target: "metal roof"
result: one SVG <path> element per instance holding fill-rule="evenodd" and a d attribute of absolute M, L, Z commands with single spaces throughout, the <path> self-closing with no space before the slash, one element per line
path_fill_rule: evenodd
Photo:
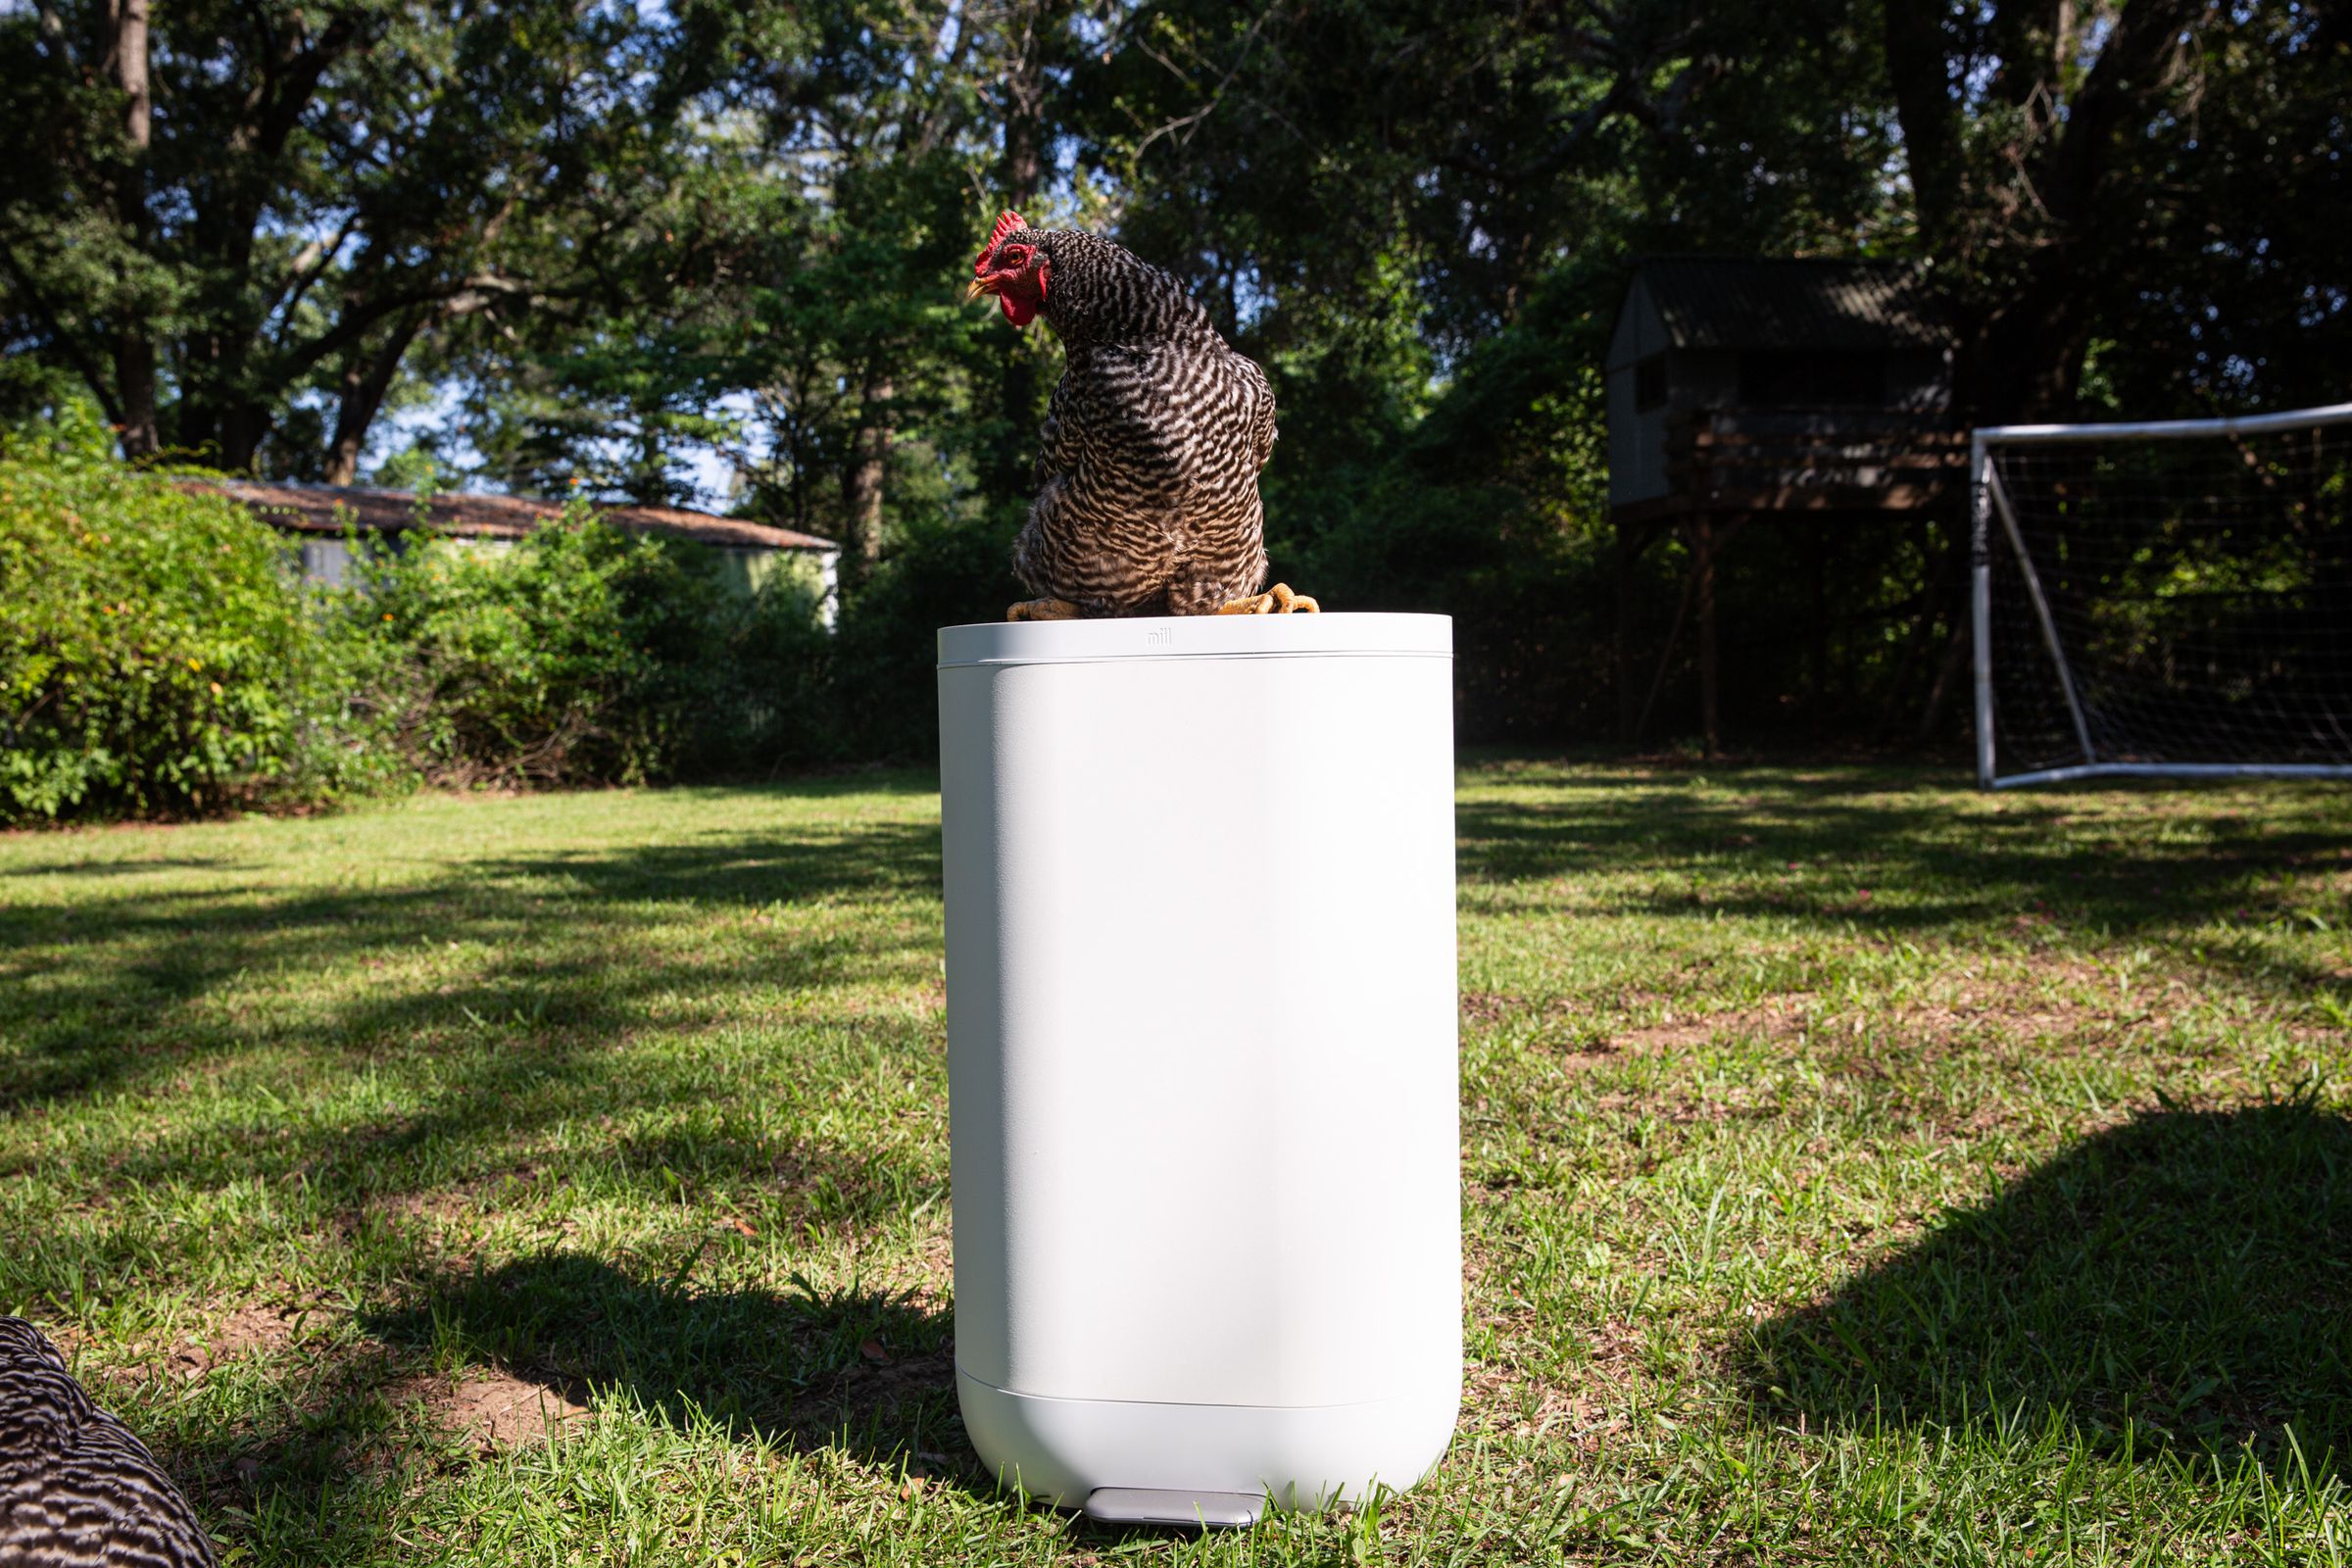
<path fill-rule="evenodd" d="M 1878 349 L 1911 346 L 1940 346 L 1948 341 L 1915 264 L 1823 259 L 1772 258 L 1654 257 L 1637 262 L 1637 278 L 1654 303 L 1674 347 L 1705 349 Z"/>
<path fill-rule="evenodd" d="M 295 532 L 339 533 L 349 526 L 371 532 L 400 532 L 418 527 L 459 537 L 518 538 L 563 514 L 564 503 L 527 497 L 444 493 L 423 502 L 420 521 L 418 497 L 409 493 L 365 488 L 229 479 L 182 481 L 185 489 L 221 494 L 246 506 L 265 521 Z M 839 549 L 832 540 L 746 520 L 670 508 L 630 506 L 597 507 L 598 516 L 623 530 L 682 536 L 720 547 L 819 551 Z"/>

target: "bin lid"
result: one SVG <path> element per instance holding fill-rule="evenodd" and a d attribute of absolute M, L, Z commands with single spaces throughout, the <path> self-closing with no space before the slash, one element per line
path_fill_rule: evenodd
<path fill-rule="evenodd" d="M 938 632 L 939 667 L 1102 662 L 1130 659 L 1179 659 L 1329 656 L 1451 657 L 1451 617 L 1438 614 L 1331 612 L 1254 615 L 1214 615 L 983 623 L 945 627 Z"/>

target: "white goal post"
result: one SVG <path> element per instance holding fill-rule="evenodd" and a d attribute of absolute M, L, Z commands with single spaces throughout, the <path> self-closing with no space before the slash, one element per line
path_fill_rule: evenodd
<path fill-rule="evenodd" d="M 1971 433 L 1972 613 L 1978 784 L 1988 790 L 2098 777 L 2352 777 L 2352 402 L 2300 411 L 2228 419 L 1979 427 Z"/>

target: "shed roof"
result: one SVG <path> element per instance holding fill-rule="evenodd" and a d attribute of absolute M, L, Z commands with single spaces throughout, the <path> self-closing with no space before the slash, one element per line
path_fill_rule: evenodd
<path fill-rule="evenodd" d="M 1913 264 L 1827 259 L 1664 256 L 1637 262 L 1637 278 L 1655 303 L 1671 342 L 1680 349 L 1878 349 L 1912 346 L 1939 346 L 1949 340 L 1924 286 L 1920 269 Z"/>
<path fill-rule="evenodd" d="M 220 494 L 239 502 L 275 526 L 296 532 L 340 533 L 348 526 L 374 532 L 401 532 L 419 527 L 418 498 L 411 493 L 365 488 L 231 479 L 184 481 L 188 488 Z M 814 551 L 837 550 L 835 542 L 793 530 L 696 512 L 661 507 L 598 507 L 601 518 L 624 530 L 685 537 L 719 547 Z M 518 538 L 562 515 L 564 503 L 529 497 L 443 493 L 424 501 L 421 527 L 459 537 Z"/>

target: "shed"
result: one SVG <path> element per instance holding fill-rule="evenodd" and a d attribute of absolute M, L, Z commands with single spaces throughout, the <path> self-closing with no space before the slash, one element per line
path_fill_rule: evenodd
<path fill-rule="evenodd" d="M 189 482 L 190 487 L 225 495 L 297 541 L 302 575 L 332 586 L 343 582 L 351 564 L 348 531 L 393 538 L 418 531 L 500 549 L 562 516 L 564 503 L 528 497 L 443 493 L 421 498 L 407 492 L 276 481 L 223 479 Z M 726 577 L 747 593 L 766 584 L 779 570 L 800 570 L 821 592 L 825 616 L 831 617 L 840 547 L 832 540 L 747 520 L 664 507 L 598 507 L 599 517 L 625 531 L 693 539 L 712 549 Z"/>
<path fill-rule="evenodd" d="M 1618 660 L 1621 717 L 1638 736 L 1675 650 L 1671 635 L 1645 699 L 1636 710 L 1627 616 L 1633 563 L 1660 531 L 1675 528 L 1690 542 L 1694 566 L 1684 605 L 1697 604 L 1702 727 L 1710 749 L 1716 745 L 1714 565 L 1717 551 L 1748 520 L 1794 515 L 1822 524 L 1885 524 L 1904 513 L 1947 504 L 1965 471 L 1965 434 L 1951 427 L 1951 339 L 1915 265 L 1851 260 L 1662 256 L 1639 261 L 1612 327 L 1605 367 L 1610 506 L 1622 572 Z"/>

